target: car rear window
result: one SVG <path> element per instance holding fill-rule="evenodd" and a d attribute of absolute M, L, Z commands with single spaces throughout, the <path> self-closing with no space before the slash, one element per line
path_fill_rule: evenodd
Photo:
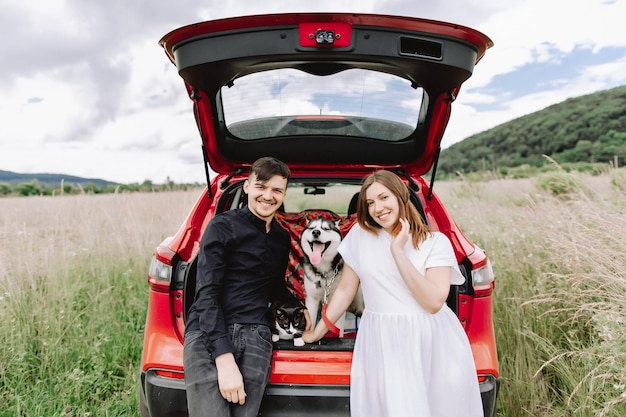
<path fill-rule="evenodd" d="M 350 212 L 350 205 L 357 203 L 353 199 L 360 190 L 360 185 L 356 184 L 344 184 L 336 183 L 312 184 L 290 181 L 287 193 L 284 202 L 284 211 L 289 212 L 298 212 L 304 210 L 324 209 L 332 211 L 340 215 L 348 215 L 354 213 L 354 211 Z"/>
<path fill-rule="evenodd" d="M 294 69 L 279 69 L 266 71 L 243 76 L 221 89 L 223 115 L 227 129 L 236 137 L 247 140 L 254 140 L 272 137 L 312 135 L 339 136 L 357 136 L 390 141 L 399 141 L 410 135 L 416 128 L 423 103 L 424 93 L 421 87 L 414 88 L 408 80 L 388 74 L 368 70 L 352 69 L 325 76 L 318 76 Z"/>

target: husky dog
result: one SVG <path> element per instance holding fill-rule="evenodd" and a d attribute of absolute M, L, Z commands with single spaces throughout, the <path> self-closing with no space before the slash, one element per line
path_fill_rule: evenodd
<path fill-rule="evenodd" d="M 343 267 L 343 260 L 337 249 L 342 239 L 342 235 L 336 223 L 330 220 L 322 219 L 317 219 L 309 222 L 302 233 L 300 242 L 305 258 L 303 263 L 304 273 L 305 303 L 314 326 L 317 320 L 320 304 L 328 302 L 339 281 Z M 362 297 L 360 290 L 348 311 L 358 315 L 362 315 L 363 305 Z M 339 320 L 338 327 L 343 330 L 343 320 Z"/>

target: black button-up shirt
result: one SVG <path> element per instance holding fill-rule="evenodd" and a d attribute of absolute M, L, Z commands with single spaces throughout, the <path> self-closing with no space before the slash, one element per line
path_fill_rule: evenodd
<path fill-rule="evenodd" d="M 289 234 L 273 218 L 270 231 L 266 233 L 266 222 L 255 215 L 246 206 L 240 209 L 230 210 L 215 216 L 209 223 L 202 237 L 198 261 L 195 300 L 189 311 L 186 327 L 186 332 L 199 329 L 207 335 L 209 343 L 207 347 L 215 357 L 225 353 L 234 351 L 227 329 L 229 324 L 262 324 L 271 326 L 268 306 L 270 301 L 284 300 L 300 304 L 296 297 L 287 289 L 284 279 L 289 256 L 290 244 Z"/>

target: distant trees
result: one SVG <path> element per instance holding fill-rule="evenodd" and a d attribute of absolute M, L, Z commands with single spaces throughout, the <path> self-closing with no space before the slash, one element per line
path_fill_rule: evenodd
<path fill-rule="evenodd" d="M 0 196 L 6 196 L 12 193 L 12 188 L 9 184 L 1 183 L 0 184 Z"/>
<path fill-rule="evenodd" d="M 202 187 L 203 185 L 198 183 L 186 184 L 176 184 L 170 180 L 165 184 L 154 184 L 151 180 L 146 180 L 142 183 L 120 184 L 108 184 L 103 186 L 90 183 L 69 183 L 62 181 L 58 185 L 42 184 L 35 180 L 14 185 L 7 183 L 0 183 L 0 197 L 19 196 L 48 196 L 67 195 L 90 194 L 124 193 L 133 192 L 159 192 L 179 190 L 185 190 Z"/>
<path fill-rule="evenodd" d="M 32 182 L 18 184 L 15 188 L 15 192 L 19 195 L 24 196 L 37 195 L 41 194 L 41 189 L 36 181 L 30 181 Z"/>

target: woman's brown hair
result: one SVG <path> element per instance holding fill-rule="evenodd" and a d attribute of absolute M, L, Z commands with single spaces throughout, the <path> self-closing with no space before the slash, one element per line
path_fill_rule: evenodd
<path fill-rule="evenodd" d="M 380 231 L 381 227 L 369 214 L 367 200 L 365 195 L 368 188 L 375 182 L 380 184 L 389 189 L 394 196 L 398 199 L 399 207 L 399 218 L 406 218 L 409 223 L 413 247 L 417 249 L 420 243 L 427 238 L 429 231 L 428 227 L 424 224 L 421 217 L 416 208 L 410 200 L 409 189 L 399 176 L 389 171 L 383 170 L 378 170 L 368 175 L 363 181 L 357 202 L 357 220 L 360 226 L 365 230 L 377 235 Z M 392 234 L 394 237 L 399 233 L 401 226 L 398 220 L 393 229 Z"/>

